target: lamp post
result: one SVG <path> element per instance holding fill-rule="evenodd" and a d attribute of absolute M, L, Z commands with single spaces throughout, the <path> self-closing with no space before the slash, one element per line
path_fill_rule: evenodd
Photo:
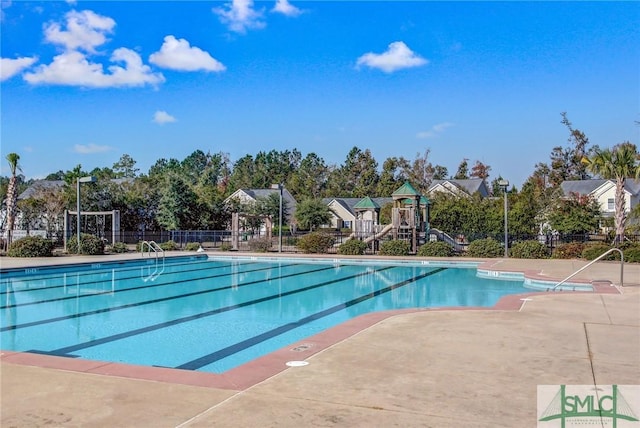
<path fill-rule="evenodd" d="M 508 209 L 507 190 L 509 185 L 509 181 L 504 179 L 498 180 L 498 184 L 503 191 L 504 199 L 504 257 L 508 259 Z"/>
<path fill-rule="evenodd" d="M 279 247 L 278 252 L 281 253 L 282 251 L 282 226 L 283 204 L 283 184 L 279 183 L 280 184 L 272 184 L 270 188 L 279 190 Z"/>
<path fill-rule="evenodd" d="M 84 177 L 78 177 L 77 182 L 77 254 L 81 254 L 81 213 L 80 192 L 80 184 L 83 183 L 95 182 L 97 177 L 91 176 L 86 176 Z"/>

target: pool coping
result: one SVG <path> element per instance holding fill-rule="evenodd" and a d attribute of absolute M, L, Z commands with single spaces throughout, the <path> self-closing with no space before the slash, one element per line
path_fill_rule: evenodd
<path fill-rule="evenodd" d="M 554 292 L 536 291 L 503 296 L 493 307 L 458 307 L 414 308 L 376 312 L 361 315 L 331 328 L 220 374 L 161 367 L 155 367 L 53 356 L 32 353 L 0 350 L 0 360 L 6 363 L 117 377 L 237 391 L 243 391 L 288 369 L 287 362 L 296 361 L 303 361 L 389 318 L 405 314 L 450 311 L 519 311 L 526 302 L 536 297 L 548 295 L 593 293 L 600 294 L 619 294 L 620 290 L 608 280 L 600 281 L 571 281 L 592 285 L 594 291 L 562 291 Z M 535 270 L 499 269 L 500 260 L 478 261 L 477 269 L 506 274 L 522 274 L 524 278 L 546 282 L 556 282 L 553 278 L 546 276 Z M 372 257 L 368 260 L 393 260 Z M 337 257 L 325 257 L 332 260 Z"/>

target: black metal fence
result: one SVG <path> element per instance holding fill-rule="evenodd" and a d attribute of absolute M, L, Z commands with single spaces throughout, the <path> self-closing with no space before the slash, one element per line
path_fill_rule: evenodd
<path fill-rule="evenodd" d="M 234 232 L 226 230 L 181 230 L 179 231 L 122 231 L 116 236 L 116 240 L 130 245 L 134 245 L 142 241 L 154 241 L 159 244 L 171 241 L 175 242 L 178 248 L 184 249 L 189 243 L 197 243 L 206 249 L 231 249 L 237 236 L 237 251 L 256 251 L 256 249 L 271 251 L 298 252 L 297 242 L 303 236 L 310 232 L 302 231 L 295 233 L 283 230 L 282 241 L 282 246 L 277 231 L 269 238 L 264 231 L 246 231 Z M 523 241 L 536 240 L 546 246 L 551 254 L 556 247 L 562 244 L 574 242 L 600 242 L 611 246 L 615 237 L 610 234 L 550 234 L 543 235 L 508 234 L 507 240 L 510 248 L 515 242 Z M 452 236 L 438 231 L 432 231 L 428 233 L 421 233 L 418 237 L 420 244 L 433 240 L 443 240 L 453 246 L 456 251 L 463 252 L 470 243 L 477 239 L 492 238 L 501 243 L 505 242 L 503 234 L 456 234 Z M 378 252 L 380 241 L 392 239 L 392 234 L 388 234 L 378 239 L 372 239 L 372 233 L 364 233 L 357 236 L 349 231 L 343 230 L 324 229 L 323 232 L 332 235 L 335 242 L 334 246 L 328 249 L 328 253 L 336 253 L 339 245 L 352 238 L 363 240 L 369 243 L 366 254 L 374 254 Z M 60 246 L 64 245 L 64 235 L 60 232 L 46 234 Z M 630 234 L 625 236 L 625 242 L 640 242 L 640 234 Z M 107 233 L 103 238 L 107 244 L 111 244 L 112 233 Z"/>

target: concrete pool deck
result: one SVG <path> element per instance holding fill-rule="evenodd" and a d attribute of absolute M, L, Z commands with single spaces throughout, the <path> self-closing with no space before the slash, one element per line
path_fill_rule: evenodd
<path fill-rule="evenodd" d="M 3 353 L 0 368 L 1 427 L 63 426 L 68 427 L 262 427 L 339 426 L 512 427 L 536 426 L 536 385 L 611 385 L 640 385 L 640 264 L 626 264 L 624 271 L 624 287 L 601 286 L 616 293 L 539 293 L 528 297 L 519 311 L 516 306 L 460 310 L 425 310 L 375 317 L 361 324 L 334 328 L 322 350 L 311 355 L 288 348 L 290 360 L 306 360 L 308 366 L 283 368 L 280 372 L 257 383 L 230 382 L 240 387 L 197 386 L 207 375 L 189 372 L 192 382 L 173 381 L 169 375 L 148 380 L 117 373 L 104 374 L 63 367 L 52 368 L 35 358 L 30 362 L 19 361 L 27 354 Z M 492 259 L 485 266 L 503 272 L 526 272 L 528 276 L 560 280 L 587 264 L 583 261 Z M 577 275 L 577 280 L 620 282 L 620 263 L 599 262 Z M 46 259 L 0 258 L 0 267 L 7 268 L 94 261 L 89 256 Z M 138 254 L 119 256 L 97 256 L 96 260 L 139 258 Z"/>

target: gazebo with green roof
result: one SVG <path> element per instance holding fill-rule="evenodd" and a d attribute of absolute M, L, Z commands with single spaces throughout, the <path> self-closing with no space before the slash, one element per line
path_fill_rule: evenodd
<path fill-rule="evenodd" d="M 355 220 L 354 229 L 356 236 L 363 236 L 361 235 L 375 232 L 375 227 L 378 223 L 381 206 L 368 196 L 367 196 L 356 203 L 353 207 L 356 216 Z"/>

